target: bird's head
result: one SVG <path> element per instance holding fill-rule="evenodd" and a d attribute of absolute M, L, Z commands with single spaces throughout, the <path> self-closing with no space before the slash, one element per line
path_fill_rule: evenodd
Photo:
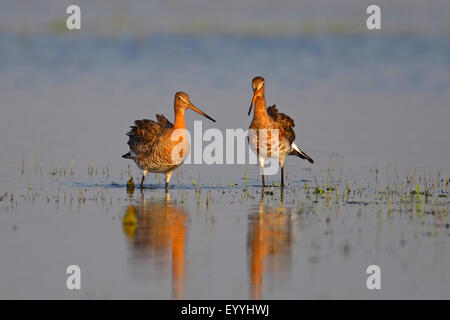
<path fill-rule="evenodd" d="M 190 101 L 189 95 L 183 92 L 180 91 L 175 94 L 174 102 L 175 112 L 178 110 L 182 110 L 183 112 L 187 109 L 191 109 L 207 118 L 212 121 L 217 122 L 215 120 L 199 109 L 193 105 Z"/>
<path fill-rule="evenodd" d="M 264 78 L 257 76 L 252 81 L 253 96 L 249 110 L 248 115 L 250 115 L 254 104 L 257 97 L 259 96 L 263 96 L 264 94 Z"/>

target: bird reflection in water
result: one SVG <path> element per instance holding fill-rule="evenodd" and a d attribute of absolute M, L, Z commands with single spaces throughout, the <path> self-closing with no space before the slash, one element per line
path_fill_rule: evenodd
<path fill-rule="evenodd" d="M 289 272 L 291 261 L 292 227 L 292 223 L 291 219 L 292 215 L 291 209 L 286 209 L 282 199 L 278 206 L 268 206 L 264 205 L 264 193 L 262 193 L 259 206 L 254 208 L 249 216 L 248 246 L 250 258 L 250 293 L 252 299 L 262 299 L 263 281 L 265 274 L 272 278 L 283 277 Z"/>
<path fill-rule="evenodd" d="M 151 268 L 155 267 L 156 271 L 166 271 L 168 267 L 171 267 L 172 286 L 172 298 L 179 299 L 183 297 L 183 287 L 185 267 L 185 261 L 184 250 L 185 252 L 186 224 L 187 214 L 184 207 L 175 205 L 170 202 L 170 194 L 167 192 L 165 200 L 156 202 L 147 202 L 144 197 L 139 204 L 128 206 L 123 219 L 123 229 L 129 241 L 132 254 L 132 263 L 139 275 L 149 276 L 146 272 L 152 272 Z"/>

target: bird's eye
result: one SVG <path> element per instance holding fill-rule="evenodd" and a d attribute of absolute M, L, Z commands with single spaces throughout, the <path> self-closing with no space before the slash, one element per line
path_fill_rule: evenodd
<path fill-rule="evenodd" d="M 179 100 L 181 100 L 181 98 L 179 97 L 176 98 Z"/>

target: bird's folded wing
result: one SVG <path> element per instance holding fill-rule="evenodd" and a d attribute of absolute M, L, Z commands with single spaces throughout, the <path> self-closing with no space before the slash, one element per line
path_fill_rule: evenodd
<path fill-rule="evenodd" d="M 172 126 L 172 124 L 163 116 L 157 116 L 158 123 L 152 120 L 147 119 L 137 120 L 135 121 L 135 125 L 130 127 L 131 129 L 127 134 L 129 137 L 128 145 L 129 145 L 131 152 L 137 155 L 145 153 L 149 151 L 154 143 L 157 139 L 167 127 Z"/>
<path fill-rule="evenodd" d="M 274 105 L 266 109 L 270 117 L 279 124 L 279 128 L 282 132 L 280 134 L 287 138 L 290 143 L 291 145 L 295 139 L 295 134 L 294 130 L 295 124 L 293 119 L 286 115 L 282 113 L 279 113 L 276 107 L 276 105 Z"/>
<path fill-rule="evenodd" d="M 173 128 L 173 124 L 163 115 L 157 114 L 156 116 L 158 125 L 159 125 L 163 128 Z"/>

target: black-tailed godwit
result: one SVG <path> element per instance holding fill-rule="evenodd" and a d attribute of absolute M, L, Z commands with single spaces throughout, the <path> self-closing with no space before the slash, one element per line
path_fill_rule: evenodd
<path fill-rule="evenodd" d="M 266 109 L 266 104 L 264 92 L 264 79 L 261 77 L 256 77 L 252 80 L 253 96 L 248 114 L 250 116 L 253 106 L 255 107 L 253 119 L 250 126 L 249 140 L 250 146 L 256 151 L 262 170 L 264 166 L 266 158 L 277 158 L 281 167 L 281 186 L 284 187 L 284 165 L 286 156 L 290 155 L 294 155 L 313 163 L 313 159 L 310 157 L 294 143 L 295 137 L 294 127 L 295 125 L 293 119 L 283 113 L 279 113 L 275 105 Z M 278 145 L 273 143 L 273 138 L 270 131 L 275 129 L 279 132 Z M 261 128 L 266 130 L 264 136 L 260 137 Z M 262 171 L 262 185 L 265 186 L 264 175 Z"/>
<path fill-rule="evenodd" d="M 141 190 L 147 172 L 158 173 L 165 173 L 166 179 L 165 189 L 168 190 L 168 185 L 172 174 L 175 169 L 180 166 L 189 154 L 189 143 L 186 132 L 185 120 L 184 116 L 186 109 L 191 109 L 204 116 L 214 122 L 216 121 L 210 117 L 205 113 L 197 108 L 191 103 L 188 95 L 183 92 L 176 92 L 174 102 L 175 120 L 173 125 L 168 119 L 162 115 L 156 115 L 157 122 L 148 119 L 136 120 L 135 124 L 127 134 L 129 138 L 128 144 L 131 151 L 121 157 L 134 160 L 138 167 L 142 170 L 143 174 L 140 185 Z"/>

